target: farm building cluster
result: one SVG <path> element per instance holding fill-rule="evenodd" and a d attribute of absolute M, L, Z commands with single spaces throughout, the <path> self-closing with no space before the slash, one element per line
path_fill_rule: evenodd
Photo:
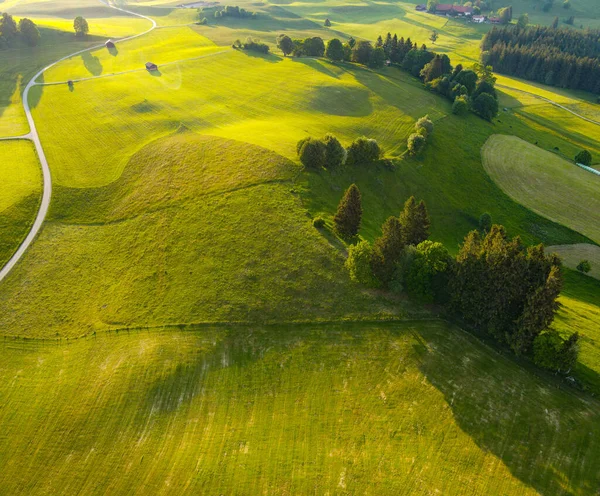
<path fill-rule="evenodd" d="M 437 4 L 430 13 L 441 16 L 456 17 L 465 17 L 475 23 L 483 23 L 488 22 L 493 24 L 497 24 L 501 23 L 501 19 L 498 17 L 489 17 L 481 15 L 474 15 L 474 7 L 449 4 Z M 428 11 L 426 3 L 415 6 L 416 11 L 426 12 Z"/>

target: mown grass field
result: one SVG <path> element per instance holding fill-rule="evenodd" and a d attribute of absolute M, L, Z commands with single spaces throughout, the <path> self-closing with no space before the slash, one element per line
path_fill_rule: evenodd
<path fill-rule="evenodd" d="M 485 169 L 496 183 L 510 196 L 520 203 L 546 217 L 588 236 L 598 244 L 600 237 L 598 210 L 600 198 L 600 178 L 555 155 L 540 149 L 514 136 L 495 135 L 489 138 L 482 150 L 482 156 Z"/>
<path fill-rule="evenodd" d="M 521 494 L 586 495 L 594 492 L 599 482 L 600 437 L 597 401 L 556 387 L 547 377 L 540 378 L 487 348 L 465 333 L 435 321 L 387 326 L 227 328 L 119 332 L 69 342 L 4 340 L 0 349 L 0 423 L 10 435 L 0 437 L 0 488 L 11 494 L 137 493 L 168 494 L 450 494 Z M 35 439 L 35 450 L 22 439 Z"/>

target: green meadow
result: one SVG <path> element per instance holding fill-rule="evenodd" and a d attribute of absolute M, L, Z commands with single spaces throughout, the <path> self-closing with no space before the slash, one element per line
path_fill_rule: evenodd
<path fill-rule="evenodd" d="M 75 341 L 4 341 L 0 350 L 0 393 L 3 399 L 0 422 L 11 434 L 0 442 L 0 484 L 7 493 L 218 494 L 521 494 L 585 495 L 597 488 L 600 433 L 597 401 L 558 386 L 548 377 L 538 377 L 459 330 L 435 321 L 387 325 L 303 326 L 198 328 L 133 331 L 106 334 Z M 22 439 L 35 439 L 35 450 Z"/>
<path fill-rule="evenodd" d="M 600 120 L 594 97 L 499 76 L 500 114 L 490 124 L 473 115 L 454 116 L 449 101 L 424 89 L 420 81 L 391 66 L 376 70 L 317 58 L 286 58 L 274 47 L 277 35 L 373 39 L 390 31 L 428 45 L 432 30 L 440 32 L 435 49 L 466 65 L 476 61 L 485 27 L 414 11 L 416 2 L 357 2 L 353 1 L 237 3 L 259 14 L 257 19 L 209 18 L 208 25 L 196 25 L 197 11 L 156 0 L 120 2 L 122 6 L 153 18 L 159 27 L 144 36 L 73 56 L 46 71 L 29 93 L 31 110 L 52 173 L 53 197 L 44 226 L 22 259 L 0 286 L 0 437 L 0 494 L 511 494 L 589 495 L 600 488 L 600 439 L 597 394 L 600 390 L 600 295 L 596 177 L 568 162 L 584 147 L 600 158 L 600 126 L 581 118 Z M 579 388 L 439 319 L 443 312 L 398 295 L 353 284 L 343 266 L 348 246 L 332 232 L 333 216 L 343 191 L 354 182 L 361 189 L 364 213 L 359 236 L 373 242 L 387 216 L 398 215 L 409 195 L 426 201 L 432 221 L 431 239 L 443 242 L 453 255 L 485 211 L 528 245 L 542 243 L 565 257 L 565 285 L 554 327 L 565 336 L 577 330 L 582 336 L 580 362 L 571 374 Z M 147 30 L 151 24 L 89 0 L 5 0 L 0 9 L 35 19 L 42 31 L 41 45 L 0 51 L 0 136 L 27 134 L 21 89 L 40 68 L 72 52 Z M 31 142 L 0 140 L 0 262 L 8 259 L 26 234 L 39 206 L 41 187 L 39 164 Z M 392 163 L 327 171 L 305 171 L 295 156 L 298 139 L 334 133 L 346 147 L 360 135 L 377 139 Z M 417 119 L 428 113 L 436 126 L 421 157 L 406 154 L 406 141 Z M 573 0 L 572 13 L 594 27 L 600 11 L 592 0 Z M 558 2 L 548 15 L 537 12 L 535 2 L 520 0 L 513 7 L 546 24 L 563 11 Z M 234 39 L 259 38 L 272 47 L 268 56 L 231 48 Z M 83 41 L 73 37 L 72 18 L 87 16 L 91 34 Z M 572 270 L 581 257 L 590 259 L 594 268 L 588 277 Z M 155 73 L 143 69 L 148 60 L 159 65 Z M 325 219 L 325 228 L 312 227 L 316 216 Z"/>

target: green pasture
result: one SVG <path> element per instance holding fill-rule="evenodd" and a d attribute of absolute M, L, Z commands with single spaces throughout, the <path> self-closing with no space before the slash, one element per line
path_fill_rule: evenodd
<path fill-rule="evenodd" d="M 111 328 L 204 322 L 278 322 L 376 318 L 427 314 L 426 310 L 408 304 L 404 299 L 378 295 L 351 283 L 343 265 L 344 259 L 334 239 L 328 241 L 314 227 L 293 188 L 293 178 L 300 170 L 295 164 L 269 151 L 239 142 L 195 135 L 184 130 L 175 135 L 156 141 L 133 155 L 119 180 L 107 186 L 85 189 L 56 186 L 50 216 L 38 239 L 2 285 L 0 293 L 0 324 L 4 334 L 48 337 L 61 336 L 73 337 Z"/>
<path fill-rule="evenodd" d="M 121 44 L 117 42 L 114 49 L 108 49 L 104 47 L 75 56 L 44 73 L 44 82 L 63 82 L 68 80 L 99 76 L 126 71 L 137 70 L 145 71 L 145 62 L 153 62 L 157 64 L 160 72 L 162 64 L 186 60 L 215 52 L 223 49 L 197 33 L 189 27 L 158 28 L 147 35 Z"/>
<path fill-rule="evenodd" d="M 557 387 L 548 377 L 539 378 L 460 331 L 435 321 L 391 325 L 211 328 L 122 332 L 71 341 L 36 341 L 4 340 L 0 349 L 0 427 L 12 435 L 0 437 L 0 484 L 7 493 L 49 494 L 53 493 L 254 494 L 511 494 L 588 495 L 599 485 L 600 436 L 597 401 Z M 35 439 L 35 448 L 22 439 Z"/>
<path fill-rule="evenodd" d="M 28 232 L 32 222 L 35 217 L 41 196 L 41 174 L 33 145 L 29 141 L 19 140 L 15 141 L 0 141 L 0 177 L 2 177 L 2 186 L 0 190 L 0 263 L 4 264 L 12 255 Z"/>
<path fill-rule="evenodd" d="M 600 245 L 585 244 L 560 245 L 548 247 L 548 251 L 557 253 L 561 258 L 564 265 L 571 269 L 575 270 L 578 264 L 583 260 L 588 260 L 593 268 L 589 271 L 588 276 L 600 279 Z"/>

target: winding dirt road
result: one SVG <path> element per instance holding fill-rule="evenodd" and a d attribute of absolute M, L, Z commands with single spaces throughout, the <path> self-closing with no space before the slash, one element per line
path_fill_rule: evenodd
<path fill-rule="evenodd" d="M 43 191 L 41 204 L 31 229 L 15 253 L 0 271 L 0 282 L 6 277 L 23 256 L 41 229 L 49 208 L 52 192 L 52 181 L 50 169 L 31 112 L 28 100 L 29 92 L 33 86 L 38 85 L 37 80 L 44 72 L 59 63 L 74 56 L 103 47 L 103 43 L 73 53 L 61 58 L 40 70 L 29 82 L 25 88 L 23 95 L 23 105 L 30 129 L 29 133 L 21 136 L 2 138 L 3 141 L 21 139 L 27 139 L 33 142 L 41 165 L 43 178 Z M 138 34 L 116 40 L 122 42 L 134 39 L 147 34 L 157 28 L 156 22 L 149 17 L 112 5 L 105 1 L 99 0 L 103 4 L 110 8 L 150 21 L 153 25 L 147 30 Z"/>

